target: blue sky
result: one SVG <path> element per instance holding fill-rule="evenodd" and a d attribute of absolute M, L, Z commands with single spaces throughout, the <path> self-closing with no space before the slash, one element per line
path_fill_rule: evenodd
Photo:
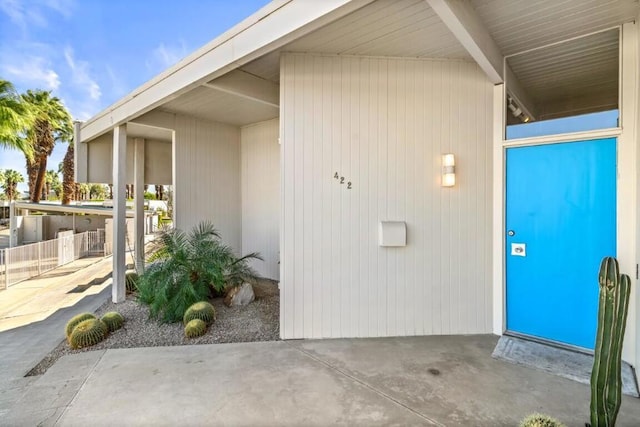
<path fill-rule="evenodd" d="M 227 30 L 267 4 L 270 0 L 179 0 L 0 0 L 0 78 L 11 81 L 20 92 L 37 88 L 50 90 L 63 101 L 75 119 L 85 120 L 100 111 L 193 51 Z M 19 169 L 24 175 L 24 158 L 20 152 L 0 149 L 0 169 Z M 66 150 L 66 145 L 59 145 L 49 160 L 49 169 L 56 169 Z"/>

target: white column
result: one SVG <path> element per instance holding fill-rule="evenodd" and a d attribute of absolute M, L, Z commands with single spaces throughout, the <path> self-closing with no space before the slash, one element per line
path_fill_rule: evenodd
<path fill-rule="evenodd" d="M 16 215 L 17 213 L 15 208 L 15 204 L 14 200 L 9 202 L 10 229 L 10 233 L 9 244 L 10 248 L 17 246 L 18 242 L 18 227 Z"/>
<path fill-rule="evenodd" d="M 135 239 L 135 262 L 137 272 L 141 274 L 144 270 L 144 238 L 145 234 L 144 213 L 144 177 L 145 163 L 144 159 L 145 155 L 145 140 L 141 138 L 135 138 L 135 144 L 134 167 L 135 217 L 134 231 Z"/>
<path fill-rule="evenodd" d="M 126 201 L 125 197 L 126 175 L 126 146 L 127 142 L 126 125 L 115 126 L 113 133 L 113 191 L 114 195 L 113 206 L 113 263 L 112 286 L 112 301 L 116 303 L 123 302 L 126 296 L 125 280 L 126 260 L 126 247 L 125 243 L 126 225 Z"/>

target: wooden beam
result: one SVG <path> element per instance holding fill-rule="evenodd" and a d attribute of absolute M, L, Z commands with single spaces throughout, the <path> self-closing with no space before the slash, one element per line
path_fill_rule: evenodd
<path fill-rule="evenodd" d="M 503 55 L 488 31 L 475 12 L 470 3 L 457 0 L 426 0 L 429 5 L 483 70 L 493 84 L 500 84 L 504 82 L 503 69 Z"/>
<path fill-rule="evenodd" d="M 506 66 L 506 76 L 507 94 L 513 98 L 513 99 L 523 112 L 532 121 L 539 119 L 539 111 L 536 105 L 531 98 L 526 90 L 523 88 L 518 79 L 507 63 Z"/>
<path fill-rule="evenodd" d="M 537 115 L 537 110 L 534 103 L 509 67 L 504 65 L 504 56 L 492 37 L 490 33 L 473 8 L 470 2 L 459 0 L 425 0 L 467 51 L 471 55 L 493 84 L 507 83 L 507 92 L 530 119 L 534 121 Z"/>
<path fill-rule="evenodd" d="M 237 96 L 267 105 L 275 108 L 279 108 L 279 85 L 270 81 L 261 78 L 240 70 L 235 70 L 225 75 L 208 83 L 203 84 L 203 86 L 212 89 Z"/>

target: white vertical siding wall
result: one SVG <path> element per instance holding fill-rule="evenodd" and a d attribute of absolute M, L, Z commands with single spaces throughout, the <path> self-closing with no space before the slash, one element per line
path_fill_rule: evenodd
<path fill-rule="evenodd" d="M 239 253 L 241 249 L 241 208 L 240 185 L 240 129 L 234 126 L 200 120 L 176 114 L 174 127 L 175 131 L 175 145 L 174 149 L 175 161 L 175 194 L 174 192 L 176 226 L 186 231 L 203 220 L 211 220 L 222 235 L 223 240 Z"/>
<path fill-rule="evenodd" d="M 476 64 L 466 62 L 286 54 L 281 61 L 281 126 L 282 196 L 281 337 L 286 338 L 352 337 L 477 333 L 491 333 L 492 315 L 491 274 L 492 178 L 492 87 Z M 378 247 L 378 223 L 382 220 L 407 221 L 408 245 L 401 248 Z M 456 155 L 457 185 L 453 188 L 441 188 L 441 154 L 450 152 Z M 335 173 L 345 177 L 345 185 L 333 178 Z"/>
<path fill-rule="evenodd" d="M 259 252 L 264 261 L 256 260 L 252 262 L 252 266 L 260 276 L 279 281 L 279 252 L 280 172 L 279 119 L 274 119 L 241 128 L 241 175 L 242 197 L 242 253 Z"/>

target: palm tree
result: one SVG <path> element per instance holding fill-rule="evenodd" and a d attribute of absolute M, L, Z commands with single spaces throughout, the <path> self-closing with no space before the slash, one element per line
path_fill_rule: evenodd
<path fill-rule="evenodd" d="M 80 195 L 79 199 L 83 200 L 87 200 L 89 198 L 90 190 L 90 185 L 86 183 L 82 183 L 78 186 Z"/>
<path fill-rule="evenodd" d="M 74 165 L 74 144 L 72 140 L 68 146 L 63 162 L 60 165 L 59 169 L 62 173 L 63 177 L 62 186 L 62 205 L 68 205 L 74 198 L 75 188 Z"/>
<path fill-rule="evenodd" d="M 43 193 L 43 198 L 48 201 L 52 189 L 60 185 L 60 181 L 59 176 L 57 172 L 53 170 L 47 170 L 45 177 L 45 189 Z"/>
<path fill-rule="evenodd" d="M 2 186 L 5 194 L 10 201 L 15 200 L 18 194 L 17 184 L 24 181 L 24 177 L 17 171 L 10 169 L 6 169 L 2 174 Z"/>
<path fill-rule="evenodd" d="M 106 192 L 105 186 L 101 184 L 90 184 L 89 195 L 89 199 L 93 200 L 94 199 L 104 199 Z"/>
<path fill-rule="evenodd" d="M 27 157 L 27 168 L 30 194 L 32 202 L 39 202 L 44 184 L 48 158 L 52 152 L 56 141 L 70 141 L 73 133 L 71 116 L 58 97 L 51 97 L 51 91 L 37 90 L 33 91 L 29 90 L 22 97 L 34 118 L 34 124 L 27 129 L 26 138 L 34 145 L 35 155 L 31 162 Z"/>
<path fill-rule="evenodd" d="M 23 152 L 27 158 L 33 158 L 33 146 L 29 140 L 23 137 L 26 129 L 32 125 L 33 117 L 24 102 L 11 83 L 6 80 L 0 79 L 0 147 L 14 148 Z"/>

